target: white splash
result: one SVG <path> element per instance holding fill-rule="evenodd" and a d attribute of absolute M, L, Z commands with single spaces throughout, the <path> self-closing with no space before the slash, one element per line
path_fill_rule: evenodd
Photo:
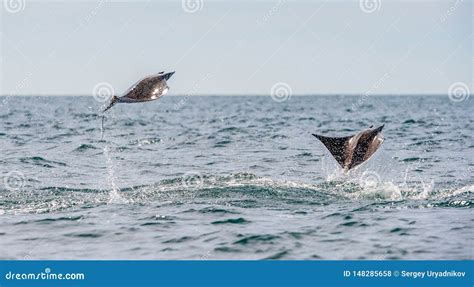
<path fill-rule="evenodd" d="M 111 156 L 110 157 L 109 151 L 109 147 L 106 145 L 103 150 L 106 158 L 107 170 L 107 182 L 110 188 L 109 197 L 109 203 L 126 203 L 127 201 L 123 198 L 121 197 L 119 193 L 119 189 L 115 182 L 114 167 Z"/>

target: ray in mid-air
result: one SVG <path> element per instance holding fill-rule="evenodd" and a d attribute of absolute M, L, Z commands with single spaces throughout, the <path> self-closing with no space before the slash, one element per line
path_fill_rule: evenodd
<path fill-rule="evenodd" d="M 123 96 L 119 97 L 114 95 L 111 100 L 109 104 L 103 111 L 103 113 L 111 108 L 118 103 L 135 103 L 151 101 L 159 99 L 167 93 L 170 87 L 167 84 L 167 80 L 176 72 L 160 72 L 160 73 L 153 75 L 148 76 L 140 80 L 133 85 L 127 90 Z M 104 114 L 102 115 L 101 130 L 101 138 L 103 138 L 104 130 L 103 126 L 105 117 Z"/>
<path fill-rule="evenodd" d="M 312 134 L 323 143 L 339 164 L 345 171 L 347 171 L 361 164 L 366 161 L 375 153 L 382 143 L 384 139 L 381 133 L 384 125 L 375 128 L 371 127 L 354 135 L 343 137 L 328 137 L 316 134 Z"/>
<path fill-rule="evenodd" d="M 127 90 L 123 96 L 119 97 L 113 96 L 110 103 L 103 111 L 104 112 L 108 110 L 117 103 L 135 103 L 156 100 L 163 96 L 168 92 L 169 88 L 166 81 L 176 72 L 172 72 L 166 73 L 161 71 L 160 73 L 153 75 L 148 76 L 142 79 L 133 85 Z"/>

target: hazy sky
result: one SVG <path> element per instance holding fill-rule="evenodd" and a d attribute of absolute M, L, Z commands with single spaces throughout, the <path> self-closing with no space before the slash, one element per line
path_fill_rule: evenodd
<path fill-rule="evenodd" d="M 216 1 L 206 0 L 164 1 L 56 1 L 2 0 L 1 23 L 1 94 L 61 95 L 66 94 L 92 95 L 95 84 L 102 82 L 110 83 L 118 95 L 143 76 L 161 71 L 177 71 L 169 82 L 171 94 L 269 94 L 273 85 L 280 82 L 286 83 L 294 94 L 388 94 L 446 94 L 450 85 L 455 82 L 465 82 L 473 92 L 473 5 L 471 0 L 437 1 L 393 1 L 385 0 L 341 1 Z"/>

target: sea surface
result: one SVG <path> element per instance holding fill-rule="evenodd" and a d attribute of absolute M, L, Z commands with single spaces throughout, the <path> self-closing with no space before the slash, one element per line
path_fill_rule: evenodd
<path fill-rule="evenodd" d="M 280 103 L 269 96 L 166 96 L 158 101 L 138 104 L 118 104 L 106 115 L 102 140 L 100 110 L 106 104 L 91 97 L 11 97 L 0 97 L 0 259 L 314 259 L 473 259 L 474 146 L 473 139 L 474 107 L 472 97 L 460 102 L 451 101 L 447 96 L 293 96 Z M 312 136 L 314 132 L 336 136 L 345 136 L 378 124 L 385 124 L 383 145 L 370 160 L 349 173 L 343 173 L 323 145 Z"/>

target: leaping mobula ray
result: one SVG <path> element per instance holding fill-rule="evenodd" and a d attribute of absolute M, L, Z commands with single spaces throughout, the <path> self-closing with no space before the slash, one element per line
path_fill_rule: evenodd
<path fill-rule="evenodd" d="M 144 78 L 137 82 L 128 89 L 122 97 L 113 96 L 109 105 L 102 111 L 105 112 L 117 103 L 133 103 L 150 101 L 158 99 L 167 93 L 170 87 L 167 84 L 167 80 L 176 72 L 172 72 L 166 73 L 161 71 L 160 73 L 153 75 L 148 76 Z"/>
<path fill-rule="evenodd" d="M 342 168 L 347 171 L 361 164 L 369 159 L 381 145 L 384 139 L 381 133 L 384 125 L 375 128 L 371 127 L 354 135 L 343 137 L 328 137 L 316 134 L 311 134 L 322 142 L 333 156 Z"/>

